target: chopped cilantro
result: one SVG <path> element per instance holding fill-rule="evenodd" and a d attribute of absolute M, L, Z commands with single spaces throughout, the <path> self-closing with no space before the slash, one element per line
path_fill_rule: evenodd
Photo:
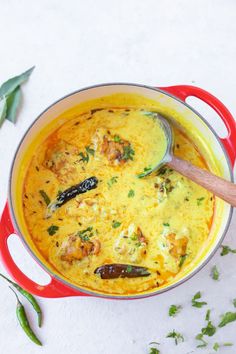
<path fill-rule="evenodd" d="M 211 310 L 209 308 L 206 313 L 205 320 L 208 321 L 210 320 L 210 314 Z"/>
<path fill-rule="evenodd" d="M 55 225 L 51 225 L 47 230 L 48 234 L 51 236 L 55 234 L 59 229 L 59 227 Z"/>
<path fill-rule="evenodd" d="M 146 176 L 146 174 L 152 171 L 152 167 L 148 166 L 150 167 L 145 167 L 143 172 L 137 175 L 138 178 L 142 178 Z"/>
<path fill-rule="evenodd" d="M 88 163 L 89 159 L 89 154 L 87 153 L 83 154 L 85 153 L 81 152 L 80 151 L 79 156 L 81 156 L 80 162 L 81 161 Z"/>
<path fill-rule="evenodd" d="M 214 343 L 213 348 L 215 351 L 219 351 L 218 350 L 220 347 L 218 343 Z"/>
<path fill-rule="evenodd" d="M 201 298 L 201 294 L 200 291 L 196 293 L 192 299 L 192 306 L 195 307 L 200 308 L 205 305 L 207 305 L 207 303 L 202 301 L 195 301 Z"/>
<path fill-rule="evenodd" d="M 211 276 L 213 280 L 219 280 L 219 276 L 220 274 L 216 266 L 213 266 L 212 270 L 211 271 Z"/>
<path fill-rule="evenodd" d="M 233 305 L 236 309 L 236 298 L 232 300 L 233 304 Z"/>
<path fill-rule="evenodd" d="M 166 338 L 173 338 L 174 340 L 176 345 L 180 343 L 180 342 L 184 342 L 184 338 L 182 334 L 173 330 L 173 331 L 168 334 L 167 334 Z"/>
<path fill-rule="evenodd" d="M 225 245 L 220 246 L 222 247 L 222 250 L 220 255 L 223 256 L 224 256 L 230 253 L 236 253 L 236 249 L 231 249 L 229 246 Z"/>
<path fill-rule="evenodd" d="M 169 227 L 171 225 L 168 223 L 163 223 L 163 226 Z"/>
<path fill-rule="evenodd" d="M 216 331 L 216 327 L 213 325 L 211 321 L 208 321 L 207 326 L 201 329 L 201 331 L 203 335 L 212 336 L 214 335 Z"/>
<path fill-rule="evenodd" d="M 135 191 L 132 189 L 130 189 L 128 193 L 128 197 L 131 198 L 133 198 L 135 195 Z"/>
<path fill-rule="evenodd" d="M 130 239 L 134 241 L 138 239 L 137 233 L 136 235 L 135 233 L 131 235 L 130 238 Z"/>
<path fill-rule="evenodd" d="M 149 354 L 160 354 L 160 352 L 157 348 L 151 347 L 149 350 Z"/>
<path fill-rule="evenodd" d="M 181 255 L 180 258 L 179 267 L 181 268 L 183 265 L 188 255 L 186 253 L 185 255 Z"/>
<path fill-rule="evenodd" d="M 222 316 L 221 321 L 218 326 L 218 327 L 222 328 L 220 327 L 223 327 L 229 323 L 235 321 L 236 319 L 236 312 L 227 312 Z"/>
<path fill-rule="evenodd" d="M 39 190 L 39 192 L 42 197 L 43 198 L 46 205 L 49 205 L 51 200 L 50 199 L 47 194 L 44 190 Z"/>
<path fill-rule="evenodd" d="M 79 156 L 81 156 L 81 160 L 79 160 L 87 163 L 89 162 L 89 155 L 90 155 L 94 156 L 95 152 L 96 151 L 88 146 L 85 147 L 86 153 L 81 152 L 80 151 Z"/>
<path fill-rule="evenodd" d="M 179 306 L 175 305 L 171 305 L 169 309 L 169 313 L 168 311 L 170 317 L 174 317 L 179 313 L 182 308 L 182 306 L 178 305 Z"/>
<path fill-rule="evenodd" d="M 206 198 L 204 197 L 200 197 L 202 198 L 197 198 L 197 204 L 198 206 L 201 205 L 202 201 Z"/>
<path fill-rule="evenodd" d="M 115 135 L 114 137 L 114 141 L 117 142 L 121 142 L 121 139 L 119 135 Z"/>
<path fill-rule="evenodd" d="M 117 221 L 113 221 L 112 226 L 114 228 L 118 228 L 121 224 L 121 222 Z"/>
<path fill-rule="evenodd" d="M 84 240 L 85 242 L 90 240 L 90 237 L 94 236 L 93 235 L 93 231 L 92 233 L 93 227 L 91 226 L 83 230 L 77 232 L 77 236 L 79 236 L 83 242 Z"/>
<path fill-rule="evenodd" d="M 214 342 L 213 349 L 216 351 L 218 351 L 219 348 L 223 346 L 233 346 L 233 344 L 228 342 L 224 343 L 220 345 L 220 344 L 216 342 L 215 344 Z"/>
<path fill-rule="evenodd" d="M 135 155 L 135 151 L 132 149 L 130 145 L 126 146 L 124 146 L 124 151 L 122 157 L 123 160 L 133 160 L 133 156 Z"/>
<path fill-rule="evenodd" d="M 203 333 L 198 333 L 200 334 L 196 335 L 195 339 L 201 342 L 201 343 L 197 345 L 197 348 L 203 348 L 207 346 L 208 344 L 203 338 L 204 334 L 203 336 Z"/>
<path fill-rule="evenodd" d="M 107 183 L 109 188 L 111 188 L 114 183 L 117 183 L 118 177 L 119 176 L 113 176 Z"/>
<path fill-rule="evenodd" d="M 85 147 L 87 153 L 93 156 L 94 156 L 95 152 L 96 151 L 88 146 Z"/>

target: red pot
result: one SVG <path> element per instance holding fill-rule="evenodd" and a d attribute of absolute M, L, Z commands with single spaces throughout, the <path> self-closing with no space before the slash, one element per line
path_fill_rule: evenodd
<path fill-rule="evenodd" d="M 86 296 L 90 295 L 111 298 L 136 298 L 145 297 L 157 294 L 170 289 L 190 278 L 206 264 L 215 252 L 221 243 L 227 231 L 232 215 L 232 208 L 225 203 L 224 215 L 221 227 L 218 236 L 210 249 L 209 249 L 204 258 L 190 273 L 175 283 L 170 285 L 163 289 L 152 290 L 145 293 L 132 296 L 117 296 L 102 294 L 98 292 L 84 289 L 71 284 L 52 272 L 47 266 L 40 261 L 25 239 L 18 222 L 15 211 L 14 202 L 14 180 L 17 168 L 17 161 L 23 148 L 27 147 L 27 140 L 31 134 L 39 128 L 42 121 L 51 120 L 62 112 L 80 102 L 96 97 L 102 96 L 116 92 L 129 92 L 138 93 L 153 99 L 166 101 L 162 104 L 173 105 L 174 109 L 190 113 L 188 118 L 195 125 L 196 129 L 200 129 L 205 136 L 209 134 L 212 140 L 214 150 L 217 155 L 221 155 L 224 173 L 224 177 L 233 180 L 232 169 L 234 165 L 236 157 L 236 124 L 234 119 L 226 107 L 215 97 L 209 93 L 197 87 L 184 85 L 161 88 L 154 88 L 141 85 L 129 84 L 104 84 L 83 89 L 69 95 L 56 102 L 46 109 L 33 123 L 26 133 L 18 147 L 12 165 L 9 184 L 9 192 L 8 201 L 3 212 L 0 223 L 0 257 L 8 272 L 15 281 L 25 289 L 31 293 L 39 296 L 53 298 L 57 297 L 76 296 Z M 18 235 L 30 253 L 36 260 L 51 276 L 51 282 L 44 286 L 39 285 L 27 277 L 16 265 L 8 249 L 7 240 L 12 233 Z M 227 128 L 228 135 L 225 139 L 220 139 L 209 124 L 198 113 L 185 103 L 186 98 L 190 96 L 194 96 L 205 102 L 215 110 L 222 120 Z"/>

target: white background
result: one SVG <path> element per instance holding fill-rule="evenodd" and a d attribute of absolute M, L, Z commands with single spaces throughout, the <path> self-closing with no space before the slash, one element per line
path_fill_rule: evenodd
<path fill-rule="evenodd" d="M 0 78 L 1 82 L 35 65 L 36 69 L 28 83 L 23 87 L 24 101 L 15 126 L 6 121 L 0 130 L 0 210 L 4 205 L 7 193 L 7 179 L 12 158 L 18 142 L 29 125 L 41 111 L 55 100 L 72 91 L 95 83 L 122 81 L 164 86 L 175 84 L 194 84 L 210 91 L 222 100 L 235 116 L 236 112 L 236 2 L 232 0 L 144 0 L 113 0 L 87 1 L 77 0 L 58 1 L 0 0 Z M 213 353 L 212 346 L 204 350 L 197 349 L 194 337 L 204 325 L 205 309 L 191 308 L 191 296 L 200 289 L 212 312 L 213 323 L 218 323 L 219 315 L 226 311 L 234 310 L 231 302 L 236 296 L 236 255 L 220 256 L 219 252 L 204 269 L 191 280 L 174 290 L 162 295 L 142 300 L 128 301 L 115 301 L 90 298 L 40 299 L 44 315 L 43 329 L 37 329 L 34 313 L 30 316 L 33 326 L 44 343 L 42 348 L 36 346 L 29 341 L 19 327 L 15 314 L 15 300 L 6 283 L 0 280 L 0 353 L 17 354 L 29 353 L 111 354 L 148 354 L 148 342 L 161 341 L 160 349 L 162 354 Z M 47 281 L 47 276 L 40 271 L 15 237 L 9 241 L 15 259 L 34 280 Z M 234 341 L 234 348 L 223 348 L 220 353 L 236 353 L 236 323 L 232 323 L 218 332 L 209 342 Z M 175 346 L 171 339 L 165 339 L 166 334 L 174 328 L 185 335 L 185 343 Z M 233 221 L 224 243 L 236 247 L 236 217 Z M 171 303 L 184 305 L 183 312 L 173 319 L 167 316 L 168 308 Z M 213 281 L 208 274 L 213 264 L 218 266 L 221 274 L 219 282 Z M 197 105 L 208 119 L 216 119 L 215 114 L 203 105 Z M 0 271 L 5 271 L 0 264 Z"/>

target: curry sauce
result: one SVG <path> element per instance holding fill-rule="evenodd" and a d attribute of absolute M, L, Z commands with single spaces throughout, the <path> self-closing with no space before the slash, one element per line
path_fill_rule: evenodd
<path fill-rule="evenodd" d="M 143 174 L 159 163 L 165 154 L 167 144 L 165 135 L 155 118 L 150 112 L 126 107 L 94 108 L 65 122 L 56 130 L 34 151 L 25 177 L 23 201 L 25 218 L 31 238 L 44 259 L 69 281 L 82 287 L 112 294 L 132 294 L 141 292 L 168 284 L 189 264 L 194 260 L 209 234 L 213 214 L 214 202 L 212 194 L 169 168 L 164 166 L 157 172 L 145 177 Z M 175 155 L 187 160 L 197 166 L 207 169 L 207 165 L 196 147 L 181 130 L 178 126 L 173 125 Z M 92 188 L 81 191 L 78 186 L 90 178 L 95 178 L 96 182 Z"/>

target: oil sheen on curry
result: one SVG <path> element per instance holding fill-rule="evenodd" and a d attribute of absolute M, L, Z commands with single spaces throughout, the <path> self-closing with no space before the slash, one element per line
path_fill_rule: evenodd
<path fill-rule="evenodd" d="M 164 165 L 156 174 L 144 177 L 144 173 L 157 164 L 165 154 L 167 143 L 163 130 L 156 120 L 155 115 L 142 109 L 130 108 L 96 108 L 96 107 L 65 122 L 46 139 L 34 153 L 25 178 L 23 202 L 25 219 L 34 244 L 47 262 L 70 282 L 86 288 L 112 294 L 134 294 L 164 286 L 173 281 L 184 268 L 194 260 L 209 234 L 213 212 L 213 199 L 212 194 Z M 194 145 L 178 127 L 173 126 L 175 143 L 174 150 L 175 154 L 202 168 L 207 168 L 204 160 Z"/>

